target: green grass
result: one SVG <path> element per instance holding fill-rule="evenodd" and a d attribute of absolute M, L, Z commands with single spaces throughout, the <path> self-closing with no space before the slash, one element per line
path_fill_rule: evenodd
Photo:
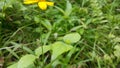
<path fill-rule="evenodd" d="M 0 0 L 0 58 L 0 62 L 3 66 L 1 67 L 6 68 L 6 67 L 10 68 L 11 65 L 15 64 L 12 68 L 24 68 L 19 66 L 23 65 L 24 66 L 22 62 L 28 63 L 27 68 L 80 68 L 115 68 L 119 66 L 120 64 L 120 8 L 120 4 L 119 0 L 65 0 L 50 0 L 56 3 L 53 7 L 49 7 L 44 11 L 40 9 L 39 8 L 37 4 L 27 5 L 23 4 L 23 0 Z"/>

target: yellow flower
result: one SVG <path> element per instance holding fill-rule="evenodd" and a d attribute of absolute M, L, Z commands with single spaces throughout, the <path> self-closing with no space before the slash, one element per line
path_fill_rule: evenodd
<path fill-rule="evenodd" d="M 46 10 L 47 8 L 47 6 L 54 6 L 54 2 L 49 2 L 45 0 L 24 0 L 24 4 L 29 4 L 38 3 L 39 8 L 43 10 Z"/>

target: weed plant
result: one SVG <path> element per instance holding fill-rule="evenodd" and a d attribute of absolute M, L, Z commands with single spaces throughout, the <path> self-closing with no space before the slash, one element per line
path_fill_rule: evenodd
<path fill-rule="evenodd" d="M 37 3 L 28 5 L 24 4 L 24 1 L 29 1 L 27 0 L 0 0 L 0 67 L 3 68 L 120 68 L 120 0 L 49 0 L 47 1 L 52 2 L 55 4 L 51 6 L 48 5 L 46 9 L 43 4 L 44 8 L 39 8 L 41 6 L 41 3 L 39 7 Z"/>

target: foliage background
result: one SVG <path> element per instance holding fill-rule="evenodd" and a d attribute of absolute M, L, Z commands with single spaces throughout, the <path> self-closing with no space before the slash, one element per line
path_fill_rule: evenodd
<path fill-rule="evenodd" d="M 41 46 L 48 45 L 63 39 L 61 38 L 66 35 L 71 33 L 76 32 L 80 34 L 81 38 L 78 42 L 72 44 L 72 45 L 75 49 L 73 51 L 71 50 L 60 55 L 58 59 L 60 63 L 52 64 L 54 62 L 50 62 L 50 58 L 52 54 L 48 52 L 43 55 L 37 60 L 39 62 L 34 62 L 37 68 L 38 67 L 49 67 L 49 68 L 54 66 L 56 67 L 65 68 L 75 66 L 75 67 L 79 66 L 82 68 L 115 68 L 120 65 L 120 13 L 120 1 L 118 0 L 68 0 L 70 1 L 64 0 L 59 1 L 57 0 L 50 0 L 55 2 L 55 6 L 53 7 L 48 7 L 48 9 L 44 11 L 40 10 L 37 4 L 28 5 L 24 5 L 22 0 L 0 0 L 0 56 L 4 58 L 4 62 L 3 67 L 6 67 L 14 63 L 19 61 L 21 57 L 27 54 L 33 54 L 35 49 Z M 69 60 L 68 58 L 69 55 Z"/>

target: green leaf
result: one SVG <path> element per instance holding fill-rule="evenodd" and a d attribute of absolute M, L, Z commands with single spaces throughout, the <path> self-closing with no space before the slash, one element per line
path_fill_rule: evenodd
<path fill-rule="evenodd" d="M 83 26 L 80 25 L 78 26 L 73 27 L 70 31 L 75 31 L 81 28 Z"/>
<path fill-rule="evenodd" d="M 73 47 L 73 46 L 66 44 L 62 42 L 55 42 L 52 46 L 52 55 L 51 60 L 53 61 L 54 60 L 60 55 L 72 49 Z"/>
<path fill-rule="evenodd" d="M 65 13 L 65 16 L 69 16 L 71 14 L 72 10 L 72 6 L 70 2 L 68 1 L 70 0 L 67 0 Z"/>
<path fill-rule="evenodd" d="M 6 50 L 7 50 L 18 59 L 19 59 L 19 57 L 16 52 L 15 52 L 11 49 L 10 48 L 6 48 Z"/>
<path fill-rule="evenodd" d="M 33 52 L 29 47 L 23 46 L 23 50 L 24 50 L 31 54 L 34 54 L 34 50 Z"/>
<path fill-rule="evenodd" d="M 65 11 L 61 8 L 57 6 L 54 7 L 59 10 L 59 11 L 65 15 Z"/>
<path fill-rule="evenodd" d="M 38 23 L 40 22 L 40 17 L 36 16 L 35 15 L 34 20 L 37 24 Z"/>
<path fill-rule="evenodd" d="M 49 45 L 45 46 L 42 46 L 38 48 L 35 50 L 35 54 L 36 54 L 38 58 L 40 55 L 45 53 L 51 49 L 51 46 Z"/>
<path fill-rule="evenodd" d="M 52 26 L 50 22 L 48 21 L 50 20 L 45 19 L 47 20 L 45 20 L 41 22 L 43 26 L 45 26 L 48 30 L 52 30 Z"/>
<path fill-rule="evenodd" d="M 6 68 L 17 68 L 18 63 L 15 63 L 11 65 Z"/>
<path fill-rule="evenodd" d="M 79 41 L 81 37 L 79 34 L 80 33 L 72 33 L 65 35 L 63 38 L 64 42 L 70 44 L 71 43 L 75 43 Z"/>
<path fill-rule="evenodd" d="M 17 68 L 25 68 L 31 65 L 33 65 L 34 60 L 35 62 L 36 56 L 30 54 L 28 55 L 23 56 L 20 60 L 19 60 Z"/>

